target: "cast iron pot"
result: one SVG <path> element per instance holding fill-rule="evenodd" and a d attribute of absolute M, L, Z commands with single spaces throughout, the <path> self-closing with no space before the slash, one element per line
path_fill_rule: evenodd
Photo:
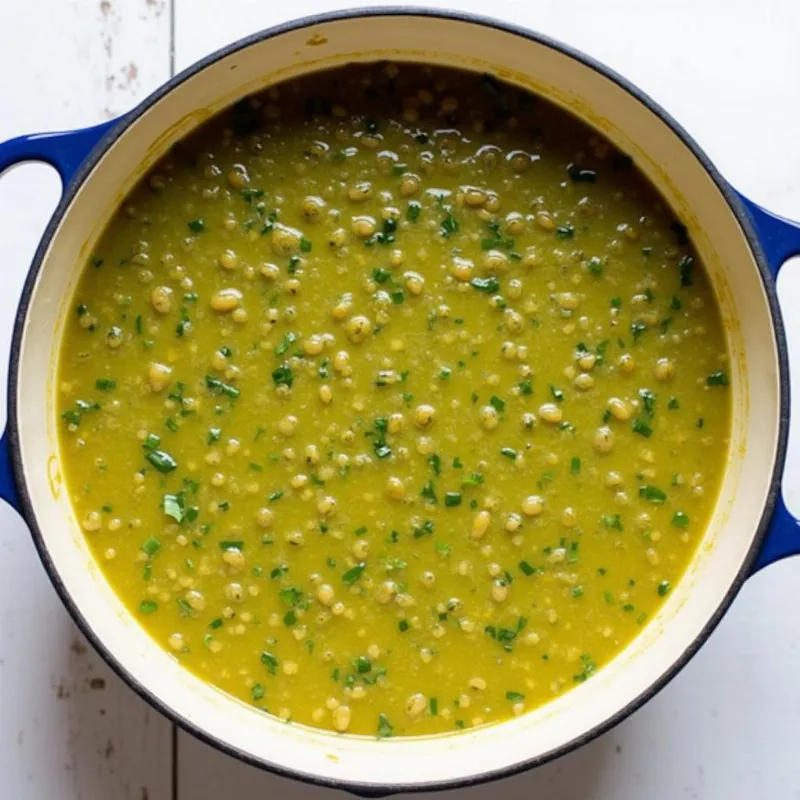
<path fill-rule="evenodd" d="M 265 31 L 218 52 L 186 70 L 121 119 L 83 130 L 18 138 L 0 146 L 0 172 L 22 161 L 42 160 L 58 168 L 65 190 L 29 270 L 15 323 L 8 390 L 9 426 L 0 443 L 0 495 L 23 514 L 50 578 L 76 623 L 106 660 L 137 693 L 186 730 L 231 755 L 274 772 L 367 794 L 462 786 L 510 774 L 557 757 L 597 736 L 641 706 L 672 678 L 711 633 L 747 577 L 762 566 L 800 550 L 800 526 L 783 505 L 779 487 L 788 429 L 788 375 L 785 339 L 775 292 L 775 277 L 785 259 L 800 252 L 800 227 L 760 208 L 734 191 L 680 126 L 644 94 L 604 66 L 549 39 L 497 21 L 457 13 L 399 9 L 349 11 L 304 19 Z M 81 270 L 114 210 L 137 181 L 172 144 L 221 109 L 272 82 L 352 61 L 373 61 L 387 58 L 444 65 L 491 73 L 545 97 L 583 118 L 635 161 L 684 222 L 709 272 L 730 333 L 733 418 L 728 465 L 715 511 L 694 560 L 661 611 L 616 659 L 585 683 L 535 711 L 503 723 L 436 737 L 382 740 L 337 734 L 283 723 L 224 694 L 191 675 L 148 636 L 114 594 L 92 558 L 72 511 L 60 473 L 55 404 L 55 364 L 68 304 Z"/>

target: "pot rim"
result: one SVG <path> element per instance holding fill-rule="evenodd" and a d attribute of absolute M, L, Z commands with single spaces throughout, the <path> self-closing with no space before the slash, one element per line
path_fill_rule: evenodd
<path fill-rule="evenodd" d="M 655 696 L 684 668 L 721 621 L 752 569 L 765 538 L 779 494 L 788 438 L 789 412 L 788 358 L 785 331 L 777 298 L 776 283 L 751 220 L 739 196 L 691 136 L 665 109 L 617 72 L 579 50 L 550 37 L 518 25 L 482 15 L 453 10 L 402 6 L 373 7 L 365 6 L 306 16 L 261 30 L 217 50 L 170 78 L 130 111 L 120 117 L 89 152 L 69 182 L 43 234 L 28 271 L 14 321 L 9 368 L 7 428 L 10 458 L 23 516 L 47 575 L 75 624 L 99 654 L 129 688 L 178 727 L 225 754 L 270 773 L 329 788 L 375 797 L 393 794 L 461 788 L 516 775 L 570 753 L 613 728 Z M 325 778 L 254 757 L 202 730 L 168 706 L 152 690 L 135 679 L 92 630 L 63 583 L 45 543 L 28 490 L 20 449 L 18 388 L 22 339 L 35 284 L 54 236 L 80 188 L 109 148 L 125 134 L 134 121 L 178 86 L 220 60 L 253 45 L 298 30 L 325 23 L 391 16 L 433 18 L 482 26 L 517 36 L 565 55 L 616 84 L 666 124 L 701 165 L 726 202 L 742 230 L 754 258 L 769 307 L 777 354 L 779 386 L 779 421 L 774 464 L 762 515 L 744 561 L 717 608 L 678 659 L 648 688 L 601 723 L 563 745 L 510 766 L 459 779 L 399 784 L 381 784 Z"/>

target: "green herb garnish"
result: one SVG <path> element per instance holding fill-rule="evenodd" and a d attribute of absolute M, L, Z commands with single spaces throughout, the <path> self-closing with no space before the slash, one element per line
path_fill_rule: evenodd
<path fill-rule="evenodd" d="M 366 566 L 364 562 L 362 562 L 347 570 L 342 576 L 342 581 L 347 585 L 352 585 L 359 580 Z"/>

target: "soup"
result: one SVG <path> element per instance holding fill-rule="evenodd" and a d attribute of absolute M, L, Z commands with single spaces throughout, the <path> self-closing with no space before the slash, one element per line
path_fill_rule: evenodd
<path fill-rule="evenodd" d="M 97 244 L 76 288 L 61 344 L 58 403 L 62 467 L 74 509 L 101 570 L 129 610 L 156 641 L 195 675 L 267 713 L 305 725 L 372 736 L 433 734 L 491 723 L 529 711 L 591 678 L 648 624 L 690 562 L 710 517 L 727 456 L 730 406 L 726 337 L 714 293 L 682 226 L 625 155 L 564 111 L 489 76 L 403 64 L 349 66 L 282 84 L 237 104 L 174 148 L 128 197 Z"/>

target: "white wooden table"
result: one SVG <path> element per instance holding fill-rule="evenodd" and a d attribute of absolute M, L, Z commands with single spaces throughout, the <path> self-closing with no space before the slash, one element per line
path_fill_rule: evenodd
<path fill-rule="evenodd" d="M 119 681 L 84 642 L 62 608 L 39 563 L 25 527 L 11 510 L 0 507 L 0 796 L 5 800 L 209 800 L 226 797 L 248 800 L 280 793 L 280 797 L 329 800 L 330 791 L 306 787 L 247 768 L 178 732 Z M 567 758 L 499 786 L 462 790 L 461 796 L 479 798 L 501 790 L 509 798 L 545 797 L 557 800 L 673 800 L 677 798 L 800 798 L 800 762 L 796 743 L 800 720 L 800 562 L 786 561 L 751 579 L 716 633 L 685 671 L 651 703 L 615 730 Z M 800 103 L 798 99 L 800 4 L 795 0 L 672 0 L 658 3 L 635 0 L 511 0 L 442 2 L 438 5 L 495 14 L 557 37 L 608 63 L 652 95 L 688 128 L 732 182 L 754 199 L 783 214 L 800 220 Z M 84 126 L 124 112 L 180 68 L 231 40 L 288 18 L 343 6 L 336 0 L 224 0 L 0 0 L 0 140 L 25 132 Z M 17 294 L 37 240 L 60 191 L 54 171 L 42 166 L 25 166 L 0 180 L 0 354 L 6 354 Z M 790 508 L 800 511 L 800 427 L 795 427 L 785 485 Z M 779 289 L 784 302 L 800 303 L 800 263 L 784 271 Z M 800 375 L 800 314 L 787 318 L 795 372 Z M 795 392 L 794 418 L 800 420 L 800 389 Z M 0 385 L 5 385 L 6 358 L 0 356 Z"/>

